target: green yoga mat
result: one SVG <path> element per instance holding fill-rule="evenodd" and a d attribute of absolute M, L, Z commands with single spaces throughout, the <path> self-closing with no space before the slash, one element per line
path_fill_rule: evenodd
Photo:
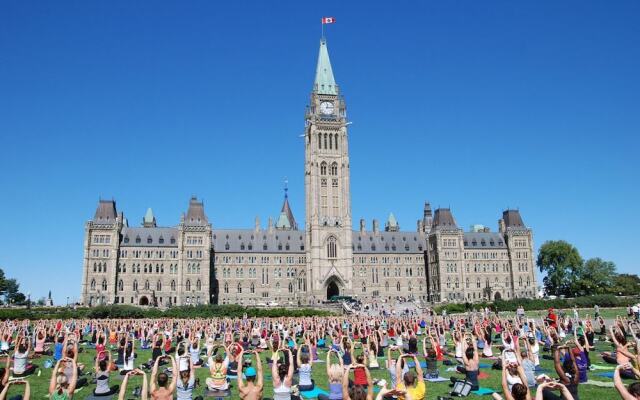
<path fill-rule="evenodd" d="M 471 393 L 478 395 L 489 395 L 494 393 L 494 390 L 493 390 L 489 388 L 480 387 L 479 389 L 475 391 L 471 391 Z"/>
<path fill-rule="evenodd" d="M 596 370 L 614 370 L 615 368 L 615 366 L 606 365 L 592 364 L 591 367 L 591 369 Z"/>

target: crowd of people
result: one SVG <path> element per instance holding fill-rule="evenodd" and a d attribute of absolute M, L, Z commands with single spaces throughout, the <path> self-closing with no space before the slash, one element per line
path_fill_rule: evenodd
<path fill-rule="evenodd" d="M 430 384 L 450 385 L 453 394 L 490 393 L 497 399 L 579 400 L 582 386 L 593 382 L 588 375 L 597 367 L 613 370 L 611 385 L 624 400 L 640 399 L 639 343 L 640 331 L 636 317 L 623 316 L 607 322 L 600 315 L 580 317 L 577 312 L 559 314 L 550 308 L 545 318 L 529 318 L 519 308 L 514 316 L 498 316 L 486 310 L 468 315 L 437 315 L 430 311 L 386 316 L 360 315 L 294 318 L 158 319 L 4 321 L 0 330 L 0 350 L 5 356 L 5 366 L 0 371 L 0 400 L 19 397 L 29 400 L 32 389 L 28 376 L 50 373 L 49 398 L 56 400 L 72 399 L 79 388 L 86 387 L 81 397 L 197 400 L 196 388 L 201 387 L 205 397 L 284 400 L 316 398 L 322 400 L 368 400 L 379 399 L 424 400 Z M 480 381 L 487 362 L 501 373 L 500 387 L 483 388 Z M 89 353 L 94 363 L 80 363 L 78 357 L 81 352 Z M 595 345 L 607 341 L 612 351 L 596 352 Z M 544 358 L 553 363 L 553 372 L 540 368 Z M 196 375 L 201 367 L 208 372 L 202 382 Z M 141 383 L 134 388 L 128 387 L 133 379 Z M 442 378 L 442 371 L 453 373 L 450 378 Z M 38 366 L 32 361 L 37 358 L 45 361 Z M 267 394 L 266 380 L 271 380 Z"/>

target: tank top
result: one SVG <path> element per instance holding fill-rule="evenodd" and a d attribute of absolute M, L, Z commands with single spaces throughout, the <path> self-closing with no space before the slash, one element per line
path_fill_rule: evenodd
<path fill-rule="evenodd" d="M 109 382 L 109 375 L 107 371 L 99 371 L 96 375 L 96 387 L 94 391 L 95 394 L 102 394 L 106 393 L 110 391 Z"/>
<path fill-rule="evenodd" d="M 291 400 L 291 388 L 286 386 L 284 382 L 282 382 L 278 387 L 273 389 L 274 393 L 273 400 Z"/>
<path fill-rule="evenodd" d="M 329 400 L 342 400 L 342 384 L 338 382 L 334 383 L 329 383 L 329 394 L 328 396 Z"/>
<path fill-rule="evenodd" d="M 299 376 L 299 385 L 302 386 L 308 386 L 312 384 L 311 377 L 311 375 L 312 369 L 310 364 L 301 364 L 298 370 Z"/>

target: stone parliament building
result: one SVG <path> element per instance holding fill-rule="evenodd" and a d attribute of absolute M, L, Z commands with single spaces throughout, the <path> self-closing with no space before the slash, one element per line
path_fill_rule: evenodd
<path fill-rule="evenodd" d="M 338 295 L 353 296 L 363 301 L 390 300 L 401 297 L 431 302 L 465 302 L 535 296 L 537 289 L 533 259 L 532 231 L 525 226 L 518 210 L 505 210 L 498 222 L 496 233 L 483 226 L 474 226 L 468 233 L 459 227 L 450 209 L 442 208 L 432 210 L 429 203 L 425 203 L 422 217 L 413 231 L 402 231 L 392 213 L 382 229 L 376 219 L 368 231 L 364 220 L 360 220 L 358 229 L 353 229 L 350 189 L 350 172 L 346 104 L 335 81 L 325 40 L 321 40 L 314 84 L 305 116 L 305 226 L 300 230 L 289 205 L 286 188 L 281 212 L 275 223 L 270 219 L 265 229 L 257 218 L 253 229 L 214 229 L 208 219 L 203 203 L 192 197 L 177 227 L 159 227 L 151 209 L 146 212 L 140 227 L 130 227 L 123 213 L 117 210 L 115 200 L 100 200 L 93 219 L 85 224 L 82 294 L 81 302 L 87 305 L 120 303 L 163 307 L 202 304 L 251 304 L 268 303 L 314 305 Z"/>

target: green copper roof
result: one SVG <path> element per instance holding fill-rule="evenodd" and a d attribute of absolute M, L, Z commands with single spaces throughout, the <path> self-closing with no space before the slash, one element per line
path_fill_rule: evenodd
<path fill-rule="evenodd" d="M 156 221 L 156 217 L 153 216 L 153 211 L 150 206 L 144 215 L 144 219 L 142 220 L 142 224 L 145 226 L 155 226 Z"/>
<path fill-rule="evenodd" d="M 392 212 L 389 216 L 388 218 L 388 222 L 387 222 L 390 227 L 396 227 L 398 224 L 396 219 Z"/>
<path fill-rule="evenodd" d="M 275 226 L 278 229 L 291 229 L 291 224 L 287 215 L 283 210 L 280 215 Z"/>
<path fill-rule="evenodd" d="M 320 46 L 317 64 L 316 75 L 314 83 L 314 91 L 319 94 L 337 95 L 338 91 L 333 74 L 326 42 L 323 38 L 320 43 Z"/>

